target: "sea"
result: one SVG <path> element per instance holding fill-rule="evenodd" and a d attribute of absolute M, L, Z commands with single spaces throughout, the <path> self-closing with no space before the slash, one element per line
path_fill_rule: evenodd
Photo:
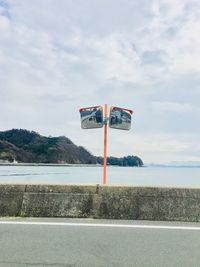
<path fill-rule="evenodd" d="M 14 166 L 10 165 L 8 166 L 0 166 L 0 184 L 50 184 L 54 185 L 57 184 L 66 185 L 70 184 L 89 185 L 103 184 L 103 167 L 99 166 L 54 166 Z M 169 166 L 157 166 L 135 167 L 117 167 L 109 166 L 107 169 L 107 185 L 141 186 L 147 186 L 188 187 L 200 187 L 200 166 L 196 167 L 179 166 L 175 167 Z"/>

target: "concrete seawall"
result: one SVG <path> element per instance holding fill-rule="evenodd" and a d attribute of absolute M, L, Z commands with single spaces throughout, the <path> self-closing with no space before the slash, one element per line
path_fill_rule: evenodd
<path fill-rule="evenodd" d="M 200 189 L 192 188 L 175 188 L 143 187 L 104 186 L 100 186 L 56 185 L 0 185 L 0 216 L 13 216 L 36 217 L 60 217 L 83 218 L 116 219 L 151 220 L 186 221 L 195 222 L 200 220 Z"/>

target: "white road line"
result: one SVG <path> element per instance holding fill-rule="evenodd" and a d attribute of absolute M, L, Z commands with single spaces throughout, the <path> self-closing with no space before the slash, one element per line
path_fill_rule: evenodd
<path fill-rule="evenodd" d="M 49 222 L 34 222 L 14 221 L 0 221 L 0 225 L 30 225 L 49 226 L 67 226 L 86 227 L 98 227 L 117 228 L 127 228 L 146 229 L 156 229 L 175 230 L 189 230 L 200 231 L 200 227 L 180 226 L 172 226 L 152 225 L 144 225 L 120 224 L 107 224 L 87 223 L 75 223 Z"/>

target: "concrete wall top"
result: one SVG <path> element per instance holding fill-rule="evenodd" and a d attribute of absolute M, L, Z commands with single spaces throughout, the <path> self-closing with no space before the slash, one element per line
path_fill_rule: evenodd
<path fill-rule="evenodd" d="M 0 184 L 0 193 L 13 192 L 24 192 L 26 187 L 26 185 L 18 185 L 4 184 Z"/>
<path fill-rule="evenodd" d="M 156 187 L 134 186 L 120 186 L 122 185 L 117 186 L 89 185 L 54 185 L 32 184 L 27 185 L 23 184 L 0 184 L 0 192 L 16 192 L 39 193 L 62 193 L 85 194 L 99 194 L 103 195 L 112 194 L 117 194 L 122 195 L 127 197 L 133 195 L 155 197 L 155 196 L 166 197 L 164 196 L 173 197 L 185 197 L 200 198 L 200 188 L 182 188 L 176 187 L 178 188 L 168 187 Z"/>
<path fill-rule="evenodd" d="M 88 185 L 89 186 L 85 185 L 26 185 L 26 187 L 25 191 L 31 193 L 67 193 L 82 194 L 89 193 L 93 194 L 97 193 L 97 190 L 98 186 Z"/>

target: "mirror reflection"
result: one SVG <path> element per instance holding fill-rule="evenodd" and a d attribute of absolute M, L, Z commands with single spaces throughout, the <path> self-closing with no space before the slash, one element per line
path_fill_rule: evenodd
<path fill-rule="evenodd" d="M 96 107 L 92 107 L 84 108 L 80 109 L 81 123 L 81 127 L 84 129 L 101 128 L 103 127 L 103 108 L 100 106 L 94 106 Z"/>
<path fill-rule="evenodd" d="M 117 107 L 111 107 L 110 114 L 109 122 L 109 126 L 112 128 L 124 130 L 130 130 L 131 128 L 131 120 L 132 110 L 125 109 Z"/>

